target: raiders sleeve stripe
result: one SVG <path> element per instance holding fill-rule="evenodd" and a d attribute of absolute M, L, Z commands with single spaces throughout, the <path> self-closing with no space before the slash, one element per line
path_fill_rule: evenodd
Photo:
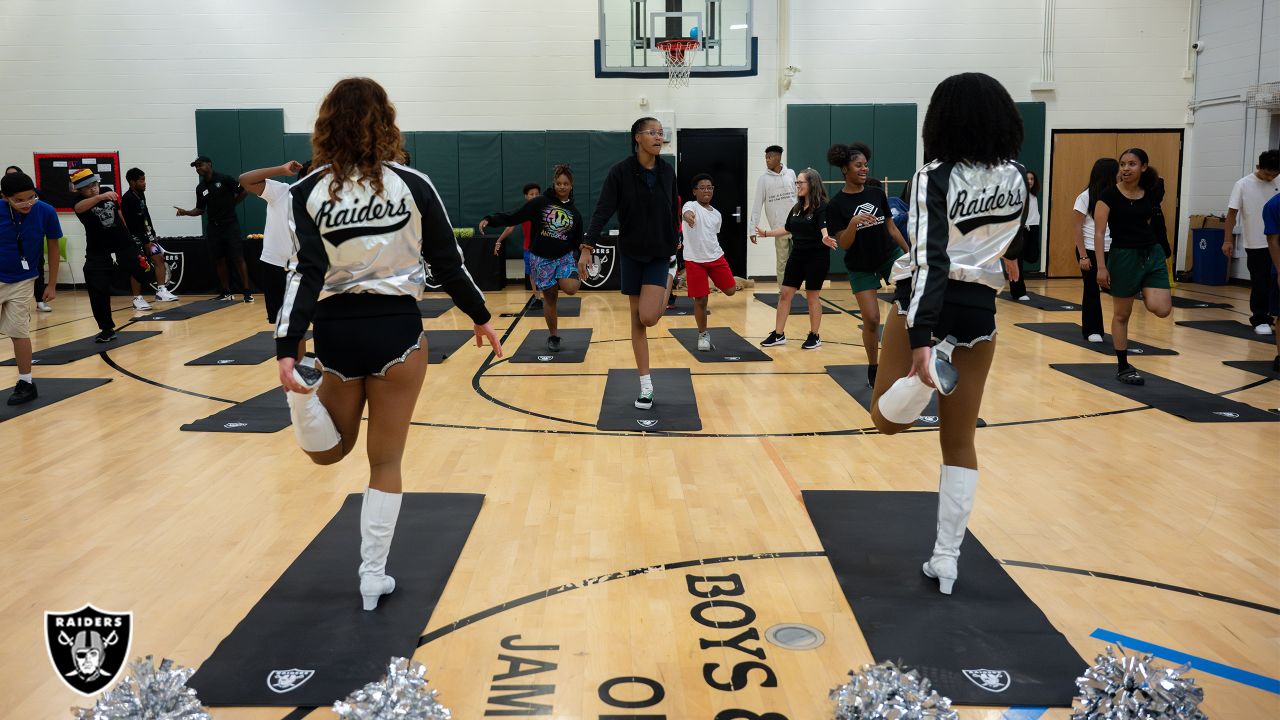
<path fill-rule="evenodd" d="M 917 268 L 907 320 L 908 328 L 922 327 L 922 332 L 912 333 L 912 346 L 917 347 L 929 341 L 920 337 L 937 323 L 943 303 L 950 264 L 948 250 L 950 227 L 947 211 L 947 200 L 954 163 L 940 163 L 921 172 L 925 175 L 916 199 L 924 204 L 923 228 L 915 240 L 915 258 Z"/>

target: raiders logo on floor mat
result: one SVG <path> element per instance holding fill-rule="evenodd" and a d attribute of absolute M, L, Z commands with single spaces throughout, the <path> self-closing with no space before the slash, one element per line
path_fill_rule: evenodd
<path fill-rule="evenodd" d="M 283 694 L 297 689 L 306 683 L 315 674 L 315 670 L 291 668 L 272 670 L 267 677 L 267 687 L 274 692 Z"/>
<path fill-rule="evenodd" d="M 1003 670 L 975 669 L 964 669 L 963 673 L 967 679 L 980 688 L 993 693 L 1001 693 L 1008 689 L 1011 683 L 1011 678 L 1008 672 Z"/>
<path fill-rule="evenodd" d="M 131 645 L 132 612 L 114 612 L 99 610 L 88 604 L 79 609 L 69 612 L 45 612 L 46 645 L 51 662 L 58 676 L 70 689 L 84 696 L 91 696 L 100 692 L 115 680 L 128 658 Z"/>

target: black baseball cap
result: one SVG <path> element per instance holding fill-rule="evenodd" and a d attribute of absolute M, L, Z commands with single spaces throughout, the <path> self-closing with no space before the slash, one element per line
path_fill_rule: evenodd
<path fill-rule="evenodd" d="M 208 163 L 212 164 L 212 161 L 207 156 L 201 155 L 189 164 L 192 168 L 202 163 Z"/>

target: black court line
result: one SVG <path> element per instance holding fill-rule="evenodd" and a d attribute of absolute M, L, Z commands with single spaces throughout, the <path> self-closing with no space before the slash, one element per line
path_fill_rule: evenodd
<path fill-rule="evenodd" d="M 1080 575 L 1122 582 L 1180 593 L 1249 608 L 1272 614 L 1280 615 L 1280 608 L 1215 593 L 1211 593 L 1186 587 L 1103 572 L 1024 561 L 1001 560 L 1002 565 L 1045 570 L 1056 572 Z"/>
<path fill-rule="evenodd" d="M 128 377 L 163 389 L 206 399 L 225 403 L 233 405 L 238 404 L 238 401 L 217 397 L 175 387 L 138 375 L 122 367 L 111 358 L 106 350 L 98 354 L 108 366 Z"/>

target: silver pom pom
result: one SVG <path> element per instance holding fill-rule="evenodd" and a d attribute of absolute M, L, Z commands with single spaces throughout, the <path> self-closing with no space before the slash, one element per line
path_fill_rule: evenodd
<path fill-rule="evenodd" d="M 915 670 L 905 671 L 892 662 L 887 661 L 874 665 L 866 665 L 858 672 L 850 671 L 850 681 L 832 690 L 829 695 L 835 706 L 834 720 L 957 720 L 958 714 L 950 709 L 951 700 L 930 689 L 931 683 Z"/>
<path fill-rule="evenodd" d="M 1203 689 L 1196 686 L 1194 679 L 1182 676 L 1190 667 L 1171 668 L 1152 664 L 1152 655 L 1132 656 L 1124 653 L 1123 647 L 1118 657 L 1109 645 L 1105 654 L 1097 655 L 1094 665 L 1075 681 L 1080 690 L 1079 705 L 1072 714 L 1072 720 L 1207 720 L 1207 716 L 1197 708 L 1203 699 Z"/>
<path fill-rule="evenodd" d="M 396 657 L 390 660 L 386 677 L 381 681 L 370 683 L 334 704 L 333 709 L 341 718 L 355 720 L 451 720 L 452 713 L 436 700 L 436 691 L 428 688 L 426 678 L 426 668 L 421 664 L 404 658 Z"/>
<path fill-rule="evenodd" d="M 117 686 L 100 697 L 92 708 L 72 708 L 72 713 L 77 720 L 210 720 L 210 715 L 205 712 L 193 689 L 186 686 L 186 682 L 194 672 L 194 668 L 182 668 L 169 659 L 163 659 L 157 669 L 151 656 L 130 663 L 131 675 L 124 678 Z"/>

